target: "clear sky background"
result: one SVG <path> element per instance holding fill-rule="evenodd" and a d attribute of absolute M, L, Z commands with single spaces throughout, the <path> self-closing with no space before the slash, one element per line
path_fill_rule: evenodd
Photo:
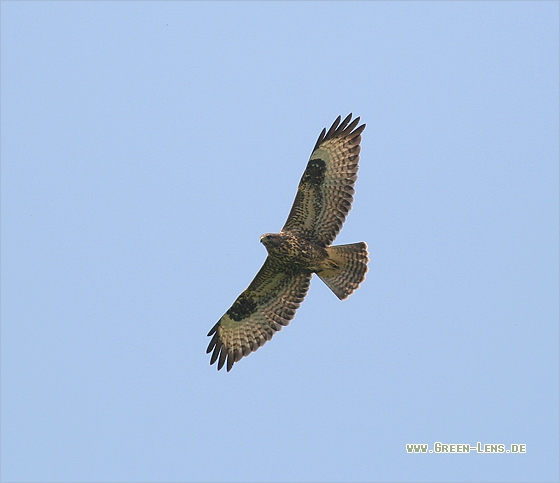
<path fill-rule="evenodd" d="M 559 468 L 559 2 L 294 2 L 279 3 L 15 2 L 1 4 L 2 317 L 1 478 L 11 481 L 556 481 Z M 312 148 L 322 128 L 352 111 L 366 122 L 354 207 L 336 243 L 367 241 L 372 256 L 367 281 L 347 300 L 341 303 L 316 276 L 306 300 L 289 326 L 227 373 L 209 365 L 206 334 L 256 274 L 267 254 L 258 237 L 282 228 Z M 526 444 L 527 454 L 406 454 L 406 443 L 439 443 Z"/>

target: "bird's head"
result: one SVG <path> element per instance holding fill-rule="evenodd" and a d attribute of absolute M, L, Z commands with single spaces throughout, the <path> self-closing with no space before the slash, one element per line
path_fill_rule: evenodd
<path fill-rule="evenodd" d="M 261 236 L 260 241 L 267 249 L 268 250 L 277 248 L 282 244 L 283 240 L 283 238 L 281 234 L 268 233 Z"/>

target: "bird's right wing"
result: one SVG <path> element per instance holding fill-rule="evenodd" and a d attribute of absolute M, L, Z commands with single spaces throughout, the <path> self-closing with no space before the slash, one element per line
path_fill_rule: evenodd
<path fill-rule="evenodd" d="M 268 257 L 251 284 L 236 300 L 232 306 L 209 332 L 207 336 L 213 336 L 207 349 L 207 353 L 212 352 L 210 364 L 214 364 L 218 359 L 218 371 L 222 368 L 227 359 L 227 371 L 230 371 L 235 362 L 255 351 L 292 320 L 297 309 L 303 300 L 309 288 L 311 273 L 298 272 L 288 273 L 278 270 L 274 262 Z"/>

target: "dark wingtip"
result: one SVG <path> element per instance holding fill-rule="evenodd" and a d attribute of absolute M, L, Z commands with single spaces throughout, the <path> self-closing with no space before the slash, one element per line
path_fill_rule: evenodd
<path fill-rule="evenodd" d="M 215 347 L 211 356 L 210 363 L 210 365 L 213 365 L 216 361 L 220 352 L 220 348 L 219 347 Z"/>
<path fill-rule="evenodd" d="M 227 362 L 227 372 L 230 372 L 234 364 L 234 357 L 232 352 L 228 353 Z"/>
<path fill-rule="evenodd" d="M 218 334 L 216 333 L 211 340 L 206 351 L 207 354 L 211 352 L 216 346 L 218 342 Z"/>
<path fill-rule="evenodd" d="M 328 139 L 332 137 L 334 132 L 336 132 L 337 129 L 341 120 L 341 116 L 339 115 L 335 120 L 332 125 L 328 131 L 325 136 L 325 139 Z"/>
<path fill-rule="evenodd" d="M 207 336 L 210 336 L 214 334 L 217 330 L 220 323 L 220 321 L 218 321 L 212 328 L 208 333 Z"/>
<path fill-rule="evenodd" d="M 341 123 L 341 115 L 338 116 L 328 131 L 324 127 L 313 149 L 314 152 L 324 141 L 340 136 L 356 138 L 362 133 L 366 126 L 365 123 L 356 128 L 360 120 L 359 116 L 357 117 L 350 123 L 353 114 L 351 112 Z"/>
<path fill-rule="evenodd" d="M 223 366 L 225 362 L 227 353 L 224 347 L 222 347 L 222 350 L 221 350 L 218 362 L 218 366 L 217 369 L 220 370 Z"/>

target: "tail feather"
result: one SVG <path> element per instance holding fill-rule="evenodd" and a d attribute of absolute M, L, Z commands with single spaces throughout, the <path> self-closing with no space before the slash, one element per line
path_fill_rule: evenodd
<path fill-rule="evenodd" d="M 365 275 L 368 269 L 367 264 L 369 260 L 368 256 L 367 245 L 365 242 L 351 244 L 326 247 L 329 257 L 325 263 L 325 268 L 316 273 L 334 293 L 338 298 L 342 300 L 346 298 L 357 289 L 361 282 L 365 279 Z"/>

